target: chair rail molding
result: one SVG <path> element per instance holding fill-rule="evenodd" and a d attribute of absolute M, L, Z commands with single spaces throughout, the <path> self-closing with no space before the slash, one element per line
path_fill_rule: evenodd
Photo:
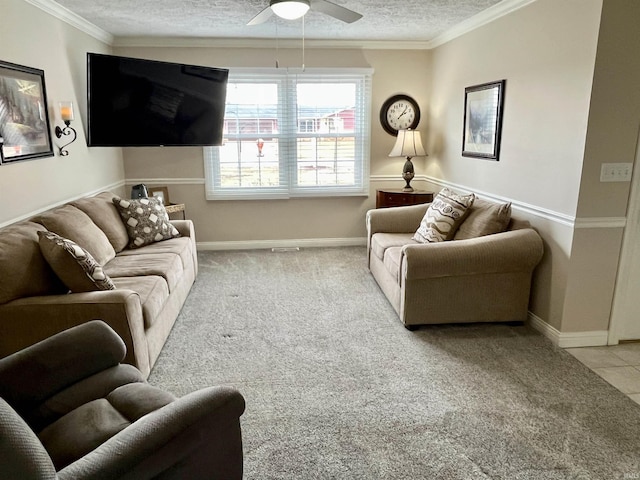
<path fill-rule="evenodd" d="M 123 187 L 126 183 L 123 181 L 119 181 L 106 186 L 71 197 L 65 199 L 51 204 L 47 206 L 30 212 L 4 222 L 0 222 L 0 228 L 7 226 L 20 221 L 26 220 L 39 214 L 57 207 L 82 198 L 93 196 L 105 191 L 110 191 L 117 188 Z"/>

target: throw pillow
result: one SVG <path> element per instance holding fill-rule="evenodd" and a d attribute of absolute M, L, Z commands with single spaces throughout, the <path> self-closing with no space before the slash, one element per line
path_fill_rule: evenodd
<path fill-rule="evenodd" d="M 464 219 L 475 198 L 475 194 L 463 195 L 459 195 L 445 187 L 440 191 L 427 210 L 421 222 L 419 227 L 413 237 L 413 239 L 421 243 L 432 243 L 446 241 L 452 239 L 457 229 Z"/>
<path fill-rule="evenodd" d="M 155 197 L 134 199 L 122 199 L 114 196 L 113 201 L 126 227 L 129 238 L 129 248 L 138 248 L 148 244 L 180 236 L 176 228 L 170 223 L 168 215 L 164 206 L 161 200 Z"/>
<path fill-rule="evenodd" d="M 72 292 L 81 292 L 101 290 L 114 290 L 115 286 L 107 274 L 103 271 L 102 267 L 89 252 L 70 240 L 64 238 L 52 232 L 38 231 L 40 249 L 47 262 L 62 281 Z"/>
<path fill-rule="evenodd" d="M 127 231 L 115 206 L 112 202 L 114 194 L 110 192 L 103 192 L 92 197 L 86 197 L 70 202 L 74 206 L 82 211 L 104 232 L 117 254 L 128 246 L 129 240 Z"/>
<path fill-rule="evenodd" d="M 458 240 L 474 238 L 506 231 L 509 225 L 511 218 L 511 203 L 496 203 L 478 198 L 476 198 L 469 210 L 469 214 L 462 223 L 455 234 L 454 240 Z"/>
<path fill-rule="evenodd" d="M 70 204 L 68 204 L 43 213 L 31 219 L 34 222 L 42 224 L 48 231 L 53 232 L 76 243 L 89 252 L 99 264 L 105 264 L 115 257 L 116 253 L 108 238 L 105 234 L 91 219 L 86 213 Z"/>

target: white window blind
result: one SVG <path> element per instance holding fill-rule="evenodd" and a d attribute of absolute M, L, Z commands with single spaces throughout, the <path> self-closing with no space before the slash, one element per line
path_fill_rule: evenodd
<path fill-rule="evenodd" d="M 372 71 L 368 69 L 308 69 L 300 74 L 278 69 L 251 71 L 231 69 L 229 76 L 222 147 L 205 147 L 204 154 L 207 199 L 239 199 L 284 198 L 308 196 L 368 195 L 370 128 L 371 79 Z"/>

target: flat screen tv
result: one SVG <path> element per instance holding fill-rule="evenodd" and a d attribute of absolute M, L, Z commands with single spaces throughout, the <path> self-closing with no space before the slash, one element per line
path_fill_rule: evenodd
<path fill-rule="evenodd" d="M 208 146 L 221 145 L 228 74 L 228 69 L 156 61 L 92 53 L 87 54 L 88 94 L 88 146 Z"/>

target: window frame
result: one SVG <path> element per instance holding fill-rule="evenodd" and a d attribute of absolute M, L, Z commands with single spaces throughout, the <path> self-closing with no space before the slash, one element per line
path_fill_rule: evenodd
<path fill-rule="evenodd" d="M 205 189 L 207 200 L 231 200 L 282 199 L 305 197 L 369 196 L 370 142 L 371 120 L 371 81 L 373 70 L 368 68 L 308 68 L 303 71 L 293 71 L 289 69 L 258 69 L 230 68 L 229 83 L 276 83 L 278 87 L 278 121 L 286 117 L 279 132 L 272 136 L 283 140 L 278 142 L 280 186 L 240 187 L 223 187 L 221 183 L 219 147 L 204 147 Z M 320 133 L 317 127 L 315 132 L 299 132 L 299 124 L 308 120 L 298 119 L 296 95 L 298 83 L 324 83 L 344 82 L 356 84 L 356 117 L 354 131 L 345 136 L 354 137 L 354 169 L 355 183 L 351 185 L 297 185 L 297 167 L 300 159 L 296 156 L 298 138 L 331 138 L 340 134 Z"/>

